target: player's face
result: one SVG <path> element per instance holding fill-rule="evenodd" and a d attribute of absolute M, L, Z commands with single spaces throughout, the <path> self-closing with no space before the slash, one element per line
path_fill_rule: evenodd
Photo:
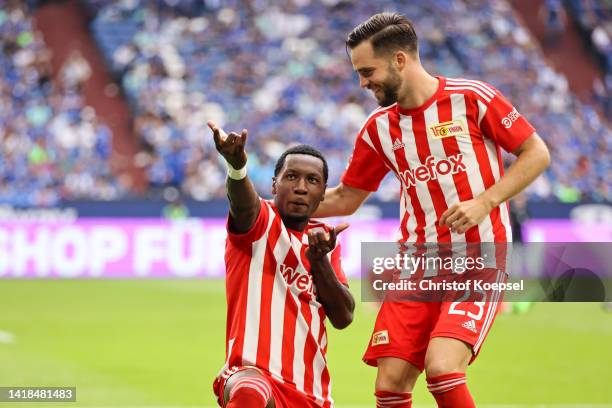
<path fill-rule="evenodd" d="M 380 106 L 388 106 L 398 101 L 398 95 L 402 84 L 402 80 L 398 70 L 391 64 L 389 57 L 380 56 L 376 56 L 372 47 L 369 41 L 365 41 L 351 50 L 351 59 L 354 69 L 358 73 L 361 87 L 369 89 L 372 91 Z"/>
<path fill-rule="evenodd" d="M 326 185 L 324 178 L 323 167 L 323 162 L 318 158 L 310 155 L 300 154 L 291 154 L 286 157 L 284 165 L 278 175 L 273 181 L 273 191 L 275 203 L 283 219 L 287 218 L 298 222 L 308 220 L 318 207 L 324 196 Z"/>

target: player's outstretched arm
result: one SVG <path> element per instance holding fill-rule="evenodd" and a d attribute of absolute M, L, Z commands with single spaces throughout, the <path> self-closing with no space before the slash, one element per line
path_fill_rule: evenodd
<path fill-rule="evenodd" d="M 457 233 L 464 233 L 471 227 L 480 223 L 493 209 L 522 191 L 538 177 L 548 166 L 550 162 L 550 157 L 548 149 L 537 133 L 533 133 L 530 137 L 521 144 L 513 153 L 517 155 L 517 159 L 508 169 L 506 173 L 500 180 L 474 199 L 456 204 L 447 210 L 440 218 L 440 224 L 447 226 Z"/>
<path fill-rule="evenodd" d="M 336 216 L 345 216 L 352 215 L 362 204 L 366 200 L 370 193 L 369 191 L 356 188 L 340 183 L 338 186 L 326 189 L 325 200 L 321 202 L 313 217 L 316 218 L 320 218 Z"/>
<path fill-rule="evenodd" d="M 336 247 L 336 243 L 337 235 L 348 227 L 348 224 L 343 224 L 330 231 L 329 236 L 322 232 L 309 232 L 308 236 L 309 246 L 306 252 L 311 268 L 311 272 L 317 292 L 317 297 L 320 303 L 322 304 L 326 314 L 333 326 L 338 329 L 342 329 L 348 326 L 352 322 L 355 303 L 352 295 L 347 287 L 339 281 L 328 258 L 327 254 Z"/>
<path fill-rule="evenodd" d="M 230 204 L 230 228 L 238 233 L 248 231 L 254 224 L 259 213 L 261 204 L 257 193 L 252 183 L 246 173 L 247 156 L 245 150 L 245 146 L 248 132 L 244 128 L 240 135 L 234 132 L 232 132 L 228 135 L 213 122 L 208 120 L 208 125 L 212 131 L 216 149 L 224 158 L 228 165 L 227 194 Z"/>

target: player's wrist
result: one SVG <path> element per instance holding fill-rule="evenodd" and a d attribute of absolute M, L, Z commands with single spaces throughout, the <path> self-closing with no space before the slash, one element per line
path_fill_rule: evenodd
<path fill-rule="evenodd" d="M 486 207 L 489 213 L 491 211 L 499 205 L 499 202 L 489 193 L 485 191 L 484 193 L 479 196 L 479 197 L 481 201 Z"/>
<path fill-rule="evenodd" d="M 236 180 L 238 181 L 244 179 L 247 175 L 247 167 L 246 163 L 241 167 L 237 169 L 228 162 L 226 161 L 227 170 L 227 174 L 230 179 Z"/>

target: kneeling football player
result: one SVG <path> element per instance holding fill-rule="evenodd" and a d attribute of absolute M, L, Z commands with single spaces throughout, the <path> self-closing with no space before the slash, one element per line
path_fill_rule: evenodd
<path fill-rule="evenodd" d="M 324 198 L 328 175 L 327 163 L 322 154 L 312 147 L 302 145 L 291 148 L 283 153 L 276 164 L 272 185 L 273 200 L 268 201 L 259 197 L 247 175 L 245 145 L 248 131 L 226 135 L 214 122 L 209 122 L 216 148 L 228 165 L 227 194 L 230 203 L 225 254 L 227 311 L 226 346 L 226 363 L 213 386 L 220 405 L 227 408 L 262 407 L 288 408 L 299 407 L 333 407 L 330 378 L 326 360 L 327 340 L 325 320 L 329 320 L 334 327 L 341 329 L 351 324 L 355 304 L 341 266 L 340 248 L 336 236 L 348 226 L 334 227 L 309 219 Z"/>

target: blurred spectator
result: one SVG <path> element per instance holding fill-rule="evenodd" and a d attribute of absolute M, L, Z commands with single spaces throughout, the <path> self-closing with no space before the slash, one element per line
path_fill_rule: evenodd
<path fill-rule="evenodd" d="M 271 5 L 264 2 L 196 0 L 88 0 L 96 15 L 91 29 L 134 109 L 136 130 L 145 148 L 134 159 L 147 168 L 152 188 L 174 187 L 197 201 L 223 197 L 225 169 L 217 158 L 206 122 L 210 118 L 231 129 L 249 127 L 251 138 L 250 176 L 261 192 L 268 191 L 275 158 L 291 143 L 311 143 L 326 152 L 330 165 L 330 184 L 335 184 L 342 173 L 359 127 L 376 104 L 372 97 L 359 88 L 344 47 L 345 35 L 359 22 L 382 9 L 398 10 L 413 20 L 420 35 L 420 52 L 425 66 L 441 75 L 485 79 L 511 98 L 547 141 L 555 159 L 549 170 L 526 190 L 526 198 L 542 200 L 554 199 L 569 202 L 585 199 L 611 200 L 612 169 L 609 158 L 612 139 L 610 131 L 612 72 L 594 84 L 594 100 L 606 114 L 602 119 L 592 105 L 583 104 L 571 94 L 566 79 L 547 65 L 528 32 L 519 24 L 507 2 L 500 0 L 433 0 L 424 4 L 405 4 L 396 0 L 369 4 L 335 0 L 317 2 L 298 0 Z M 64 199 L 119 199 L 126 194 L 109 171 L 112 135 L 108 127 L 98 121 L 95 111 L 84 104 L 81 89 L 91 74 L 91 68 L 81 54 L 73 52 L 59 72 L 57 83 L 51 79 L 50 53 L 33 24 L 25 2 L 0 0 L 0 67 L 4 74 L 0 80 L 0 201 L 21 206 L 53 205 Z M 568 0 L 569 8 L 588 31 L 594 47 L 611 62 L 610 11 L 598 0 Z M 544 14 L 552 30 L 562 30 L 563 11 L 559 0 L 546 0 Z M 390 174 L 375 195 L 382 200 L 396 200 L 396 185 Z"/>
<path fill-rule="evenodd" d="M 260 191 L 267 191 L 275 157 L 291 143 L 311 143 L 325 151 L 330 163 L 330 183 L 335 184 L 345 167 L 356 132 L 375 105 L 374 100 L 359 88 L 345 51 L 344 38 L 355 24 L 383 9 L 398 10 L 413 20 L 420 36 L 420 52 L 425 66 L 441 75 L 481 78 L 493 84 L 517 104 L 518 109 L 528 116 L 553 150 L 554 164 L 526 193 L 530 199 L 554 199 L 568 201 L 579 199 L 609 199 L 611 131 L 592 106 L 581 104 L 571 93 L 566 79 L 547 65 L 534 41 L 524 27 L 519 24 L 507 2 L 500 0 L 436 0 L 419 4 L 394 1 L 353 3 L 341 0 L 283 2 L 273 5 L 245 0 L 192 2 L 131 0 L 119 2 L 91 1 L 97 13 L 92 29 L 134 107 L 138 133 L 154 153 L 139 156 L 149 165 L 149 179 L 155 187 L 175 186 L 191 197 L 202 200 L 223 196 L 224 169 L 214 152 L 211 135 L 204 123 L 210 118 L 231 129 L 249 127 L 251 139 L 250 175 Z M 563 30 L 563 13 L 560 1 L 552 0 L 546 3 L 546 15 L 552 30 Z M 390 175 L 375 195 L 382 199 L 396 199 L 396 186 Z"/>
<path fill-rule="evenodd" d="M 174 221 L 181 220 L 189 218 L 189 210 L 182 200 L 180 194 L 176 188 L 170 187 L 165 190 L 163 195 L 165 200 L 168 202 L 164 207 L 162 211 L 162 216 L 166 219 Z"/>
<path fill-rule="evenodd" d="M 590 43 L 592 49 L 605 73 L 603 83 L 597 80 L 594 86 L 594 94 L 596 102 L 600 104 L 609 124 L 612 117 L 612 3 L 608 0 L 565 0 L 571 14 L 585 38 L 586 42 Z"/>
<path fill-rule="evenodd" d="M 544 22 L 545 30 L 545 45 L 549 47 L 554 47 L 558 45 L 565 30 L 566 22 L 566 14 L 561 0 L 545 0 L 541 7 L 540 16 Z"/>
<path fill-rule="evenodd" d="M 84 104 L 78 85 L 87 79 L 89 67 L 85 67 L 75 54 L 62 68 L 63 83 L 60 87 L 51 80 L 50 51 L 46 48 L 41 34 L 34 29 L 29 11 L 24 2 L 0 0 L 0 68 L 4 74 L 0 78 L 0 152 L 2 158 L 0 165 L 0 202 L 20 206 L 55 206 L 60 200 L 81 198 L 107 200 L 115 199 L 125 194 L 111 176 L 108 166 L 111 138 L 110 129 L 98 122 L 94 110 Z"/>

